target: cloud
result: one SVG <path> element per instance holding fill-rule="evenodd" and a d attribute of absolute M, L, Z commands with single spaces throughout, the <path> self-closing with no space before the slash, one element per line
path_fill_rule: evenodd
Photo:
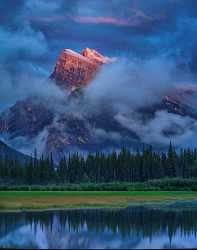
<path fill-rule="evenodd" d="M 45 0 L 27 0 L 25 3 L 25 7 L 28 13 L 32 13 L 33 12 L 37 14 L 48 14 L 46 15 L 52 14 L 57 11 L 59 11 L 61 4 L 62 1 L 61 0 L 51 1 L 50 2 Z"/>
<path fill-rule="evenodd" d="M 189 117 L 183 117 L 179 115 L 170 113 L 166 111 L 159 111 L 155 113 L 154 117 L 146 122 L 138 115 L 134 114 L 130 116 L 126 115 L 118 114 L 116 118 L 123 126 L 135 132 L 139 137 L 142 142 L 149 144 L 157 145 L 162 146 L 168 146 L 171 140 L 175 146 L 182 146 L 190 141 L 194 138 L 197 131 L 197 122 Z"/>
<path fill-rule="evenodd" d="M 164 110 L 158 111 L 156 107 L 161 104 L 164 96 L 175 91 L 179 93 L 179 90 L 183 91 L 182 85 L 176 80 L 177 74 L 181 77 L 181 73 L 177 70 L 173 61 L 166 61 L 166 58 L 159 58 L 149 60 L 145 62 L 139 61 L 117 60 L 115 64 L 108 65 L 102 69 L 93 82 L 89 85 L 85 91 L 85 101 L 86 105 L 85 110 L 93 113 L 106 112 L 111 112 L 113 117 L 123 128 L 127 129 L 136 135 L 142 143 L 157 145 L 162 146 L 167 146 L 171 140 L 176 146 L 185 145 L 194 138 L 197 131 L 197 122 L 192 118 L 170 113 Z M 99 129 L 96 134 L 102 138 L 113 137 L 112 131 L 108 132 Z M 195 103 L 190 95 L 189 101 L 182 96 L 180 101 L 186 105 L 190 105 L 195 110 Z M 153 108 L 152 115 L 143 110 L 151 107 Z M 185 83 L 184 88 L 191 88 L 191 85 Z M 114 139 L 122 139 L 124 138 L 120 135 Z M 180 98 L 175 95 L 174 99 Z M 192 146 L 196 145 L 193 141 Z"/>
<path fill-rule="evenodd" d="M 14 67 L 15 61 L 11 61 L 17 58 L 19 61 L 30 58 L 32 60 L 43 55 L 47 52 L 47 43 L 44 36 L 41 32 L 36 32 L 32 30 L 30 26 L 25 26 L 22 30 L 15 32 L 11 32 L 7 30 L 0 28 L 0 40 L 1 44 L 0 49 L 1 56 L 0 61 L 2 63 L 9 63 L 10 65 L 12 62 Z"/>
<path fill-rule="evenodd" d="M 57 103 L 62 101 L 66 99 L 66 94 L 62 91 L 52 82 L 48 79 L 32 74 L 32 72 L 26 73 L 27 72 L 18 74 L 13 78 L 10 72 L 0 67 L 1 82 L 0 89 L 0 96 L 1 104 L 0 111 L 4 110 L 10 106 L 15 104 L 17 100 L 22 100 L 29 97 L 35 96 L 46 100 L 49 99 L 52 101 L 56 100 Z"/>
<path fill-rule="evenodd" d="M 117 19 L 113 17 L 101 16 L 94 17 L 86 16 L 76 16 L 71 19 L 77 22 L 87 24 L 85 23 L 90 24 L 108 24 L 120 26 L 129 26 L 131 25 L 129 21 L 127 20 L 121 19 Z"/>
<path fill-rule="evenodd" d="M 46 144 L 48 133 L 48 129 L 46 128 L 44 128 L 38 135 L 32 138 L 27 137 L 23 136 L 19 136 L 14 138 L 10 138 L 6 136 L 1 136 L 1 140 L 5 141 L 6 144 L 20 152 L 21 152 L 26 155 L 33 156 L 33 155 L 36 149 L 37 153 L 37 156 L 40 157 L 46 152 Z"/>
<path fill-rule="evenodd" d="M 113 106 L 114 110 L 128 109 L 133 110 L 137 109 L 146 105 L 150 105 L 161 101 L 161 97 L 165 91 L 169 90 L 169 88 L 173 87 L 173 82 L 172 73 L 174 69 L 174 65 L 173 62 L 168 61 L 164 58 L 159 59 L 155 59 L 144 62 L 138 61 L 137 62 L 126 59 L 121 59 L 121 58 L 116 60 L 118 62 L 106 66 L 99 72 L 97 76 L 87 88 L 85 92 L 87 100 L 89 101 L 90 105 L 106 105 Z"/>
<path fill-rule="evenodd" d="M 0 10 L 0 20 L 1 26 L 8 28 L 14 28 L 18 27 L 21 23 L 21 17 L 24 10 L 23 8 L 24 6 L 25 0 L 17 0 L 13 1 L 11 0 L 7 0 L 5 1 L 1 1 Z"/>
<path fill-rule="evenodd" d="M 46 0 L 26 0 L 28 1 L 20 0 L 14 1 L 8 0 L 1 5 L 0 10 L 0 16 L 3 29 L 12 32 L 20 31 L 29 25 L 33 31 L 42 34 L 47 40 L 50 49 L 52 49 L 48 55 L 44 66 L 46 70 L 50 70 L 50 64 L 53 64 L 58 55 L 63 48 L 68 47 L 79 50 L 86 46 L 97 48 L 104 53 L 109 53 L 115 56 L 128 54 L 132 57 L 145 58 L 163 54 L 176 58 L 193 71 L 196 71 L 196 56 L 194 52 L 194 46 L 188 46 L 187 40 L 195 42 L 195 38 L 196 28 L 194 27 L 196 12 L 196 2 L 191 0 L 185 2 L 181 1 L 160 0 L 156 1 L 152 0 L 147 1 L 115 0 L 110 1 L 98 0 L 93 1 L 87 0 L 85 5 L 83 0 L 72 0 L 66 1 L 58 0 L 54 2 L 49 2 Z M 186 39 L 192 35 L 193 39 Z M 103 37 L 107 37 L 104 44 Z M 39 59 L 35 62 L 39 65 Z M 31 59 L 35 61 L 35 56 Z"/>
<path fill-rule="evenodd" d="M 181 1 L 160 0 L 156 1 L 151 0 L 147 1 L 115 0 L 110 1 L 98 0 L 93 1 L 87 0 L 85 5 L 83 0 L 73 0 L 65 1 L 59 0 L 54 2 L 31 0 L 24 1 L 20 0 L 14 1 L 8 0 L 1 5 L 0 10 L 0 17 L 4 18 L 3 27 L 7 27 L 8 20 L 12 20 L 11 24 L 9 23 L 9 29 L 13 30 L 20 27 L 24 26 L 29 22 L 32 28 L 44 34 L 56 54 L 65 47 L 72 46 L 81 50 L 83 45 L 89 46 L 89 44 L 104 51 L 110 51 L 110 53 L 116 51 L 123 54 L 128 52 L 139 57 L 152 56 L 156 53 L 171 53 L 175 52 L 174 43 L 178 49 L 183 40 L 186 45 L 186 38 L 184 35 L 184 29 L 192 27 L 193 21 L 189 21 L 190 25 L 178 25 L 184 20 L 188 18 L 195 18 L 196 14 L 196 2 L 191 0 L 185 2 Z M 108 37 L 107 41 L 103 44 L 103 37 Z M 193 58 L 191 49 L 189 57 Z M 181 39 L 177 39 L 177 35 L 182 36 Z M 154 40 L 157 40 L 157 46 L 155 46 Z M 187 31 L 191 35 L 193 31 Z M 181 51 L 184 51 L 185 46 Z"/>

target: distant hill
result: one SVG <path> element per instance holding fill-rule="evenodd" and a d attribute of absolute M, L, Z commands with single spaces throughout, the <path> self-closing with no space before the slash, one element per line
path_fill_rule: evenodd
<path fill-rule="evenodd" d="M 21 163 L 25 163 L 29 158 L 30 160 L 30 157 L 10 147 L 4 143 L 5 142 L 0 141 L 0 158 L 4 158 L 6 157 L 11 160 L 14 159 L 12 160 L 17 160 L 21 162 Z"/>

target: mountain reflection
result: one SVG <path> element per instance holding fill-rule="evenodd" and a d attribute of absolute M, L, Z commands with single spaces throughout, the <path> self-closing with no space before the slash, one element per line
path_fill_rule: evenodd
<path fill-rule="evenodd" d="M 107 248 L 131 248 L 144 247 L 148 244 L 149 248 L 154 246 L 158 248 L 173 247 L 171 248 L 184 247 L 186 243 L 188 247 L 195 246 L 191 244 L 197 244 L 197 207 L 186 209 L 179 209 L 154 208 L 143 206 L 136 206 L 123 209 L 87 209 L 56 211 L 34 212 L 10 213 L 0 213 L 0 247 L 10 247 L 67 248 L 88 248 L 92 247 Z M 26 241 L 22 243 L 13 241 L 20 236 L 25 237 Z M 185 240 L 187 238 L 187 244 Z"/>

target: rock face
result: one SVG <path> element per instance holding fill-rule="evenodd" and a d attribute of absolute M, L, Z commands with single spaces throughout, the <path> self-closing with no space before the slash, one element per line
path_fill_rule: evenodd
<path fill-rule="evenodd" d="M 39 132 L 43 130 L 46 126 L 52 122 L 53 118 L 53 114 L 46 106 L 41 103 L 39 99 L 30 99 L 30 98 L 23 101 L 19 101 L 13 106 L 8 110 L 2 114 L 1 113 L 0 120 L 0 131 L 2 134 L 5 133 L 9 133 L 11 137 L 12 138 L 24 136 L 32 137 L 37 136 Z"/>
<path fill-rule="evenodd" d="M 87 85 L 93 79 L 100 68 L 103 64 L 107 64 L 112 62 L 113 60 L 107 57 L 105 57 L 100 54 L 95 50 L 92 50 L 88 48 L 87 48 L 82 51 L 82 54 L 77 53 L 74 51 L 69 49 L 65 49 L 61 54 L 57 62 L 54 70 L 51 76 L 51 79 L 55 80 L 57 85 L 58 85 L 63 88 L 67 89 L 71 89 L 76 88 Z"/>
<path fill-rule="evenodd" d="M 174 113 L 183 116 L 188 116 L 196 120 L 197 120 L 197 94 L 197 88 L 194 84 L 193 86 L 181 86 L 177 87 L 172 90 L 165 96 L 164 97 L 162 101 L 162 104 L 168 112 Z"/>
<path fill-rule="evenodd" d="M 92 49 L 92 50 L 88 48 L 86 48 L 82 51 L 82 55 L 87 58 L 93 62 L 97 63 L 95 64 L 101 64 L 99 65 L 105 64 L 109 64 L 115 61 L 116 60 L 108 57 L 106 57 L 97 52 L 96 50 Z"/>

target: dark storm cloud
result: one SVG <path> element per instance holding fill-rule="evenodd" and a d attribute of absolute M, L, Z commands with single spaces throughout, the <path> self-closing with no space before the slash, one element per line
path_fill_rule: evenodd
<path fill-rule="evenodd" d="M 195 53 L 195 45 L 197 41 L 196 17 L 197 15 L 197 1 L 193 0 L 104 0 L 59 0 L 55 1 L 41 0 L 2 0 L 0 6 L 0 39 L 4 41 L 1 51 L 4 59 L 7 57 L 9 61 L 12 56 L 15 61 L 25 62 L 44 68 L 44 70 L 50 72 L 56 59 L 63 48 L 68 47 L 79 51 L 85 47 L 93 47 L 107 54 L 116 56 L 123 55 L 139 58 L 146 58 L 164 55 L 174 57 L 180 65 L 187 67 L 195 72 L 197 69 L 197 53 Z M 6 47 L 5 44 L 7 38 L 15 44 Z M 20 46 L 19 38 L 22 37 L 22 42 Z"/>
<path fill-rule="evenodd" d="M 16 1 L 10 0 L 2 0 L 0 4 L 0 26 L 3 26 L 9 28 L 17 28 L 17 25 L 18 27 L 20 21 L 19 20 L 23 12 L 23 8 L 25 0 L 14 0 Z"/>
<path fill-rule="evenodd" d="M 46 55 L 48 51 L 47 50 L 48 45 L 44 35 L 41 30 L 35 30 L 31 25 L 29 21 L 26 17 L 27 10 L 26 5 L 27 1 L 23 0 L 18 0 L 14 1 L 10 0 L 1 1 L 0 8 L 0 51 L 1 55 L 0 62 L 2 68 L 13 71 L 23 70 L 30 67 L 36 66 L 37 63 L 42 60 L 42 57 Z"/>
<path fill-rule="evenodd" d="M 41 30 L 48 40 L 54 53 L 53 61 L 57 57 L 58 53 L 65 47 L 70 47 L 74 49 L 80 50 L 85 46 L 94 47 L 104 53 L 119 55 L 131 54 L 131 56 L 135 56 L 141 58 L 163 54 L 178 57 L 183 54 L 183 58 L 186 49 L 189 54 L 190 64 L 194 64 L 196 60 L 192 55 L 191 46 L 188 50 L 185 34 L 186 29 L 189 36 L 196 33 L 196 29 L 190 27 L 196 17 L 196 1 L 165 0 L 150 0 L 146 1 L 142 0 L 110 0 L 106 1 L 98 0 L 72 0 L 62 1 L 60 0 L 55 2 L 41 1 L 26 1 L 26 10 L 25 12 L 26 18 L 36 30 Z"/>

